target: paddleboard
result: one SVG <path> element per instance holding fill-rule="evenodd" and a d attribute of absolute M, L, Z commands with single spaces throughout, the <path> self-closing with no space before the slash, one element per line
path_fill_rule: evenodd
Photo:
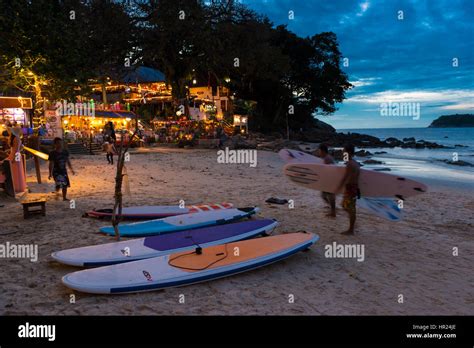
<path fill-rule="evenodd" d="M 281 159 L 286 162 L 291 163 L 295 162 L 308 163 L 318 163 L 322 164 L 324 163 L 323 159 L 320 158 L 309 154 L 302 151 L 287 149 L 283 149 L 278 152 Z"/>
<path fill-rule="evenodd" d="M 141 292 L 187 285 L 219 278 L 258 268 L 291 256 L 299 251 L 307 249 L 320 238 L 312 233 L 290 233 L 285 234 L 224 244 L 203 248 L 201 255 L 194 251 L 186 251 L 158 257 L 79 271 L 68 274 L 62 278 L 62 283 L 72 289 L 87 293 L 112 294 Z"/>
<path fill-rule="evenodd" d="M 120 235 L 124 237 L 141 237 L 190 229 L 222 224 L 238 220 L 252 215 L 258 212 L 260 208 L 254 207 L 248 208 L 235 208 L 218 210 L 203 212 L 184 214 L 165 218 L 127 224 L 119 224 Z M 112 226 L 100 227 L 100 231 L 106 234 L 116 235 Z"/>
<path fill-rule="evenodd" d="M 120 242 L 110 243 L 64 250 L 55 252 L 51 255 L 55 260 L 61 263 L 74 266 L 94 267 L 126 262 L 155 257 L 188 250 L 194 250 L 197 246 L 205 247 L 227 243 L 250 238 L 262 234 L 266 234 L 277 226 L 277 221 L 270 219 L 262 219 L 260 220 L 252 220 L 177 232 Z"/>
<path fill-rule="evenodd" d="M 45 153 L 39 151 L 25 146 L 23 146 L 23 149 L 42 159 L 46 161 L 50 160 L 49 159 L 49 155 Z"/>
<path fill-rule="evenodd" d="M 390 198 L 373 198 L 363 197 L 357 200 L 357 206 L 367 210 L 367 211 L 387 220 L 394 221 L 399 221 L 402 217 L 402 213 L 397 203 L 394 199 Z"/>
<path fill-rule="evenodd" d="M 219 204 L 199 205 L 194 205 L 182 208 L 178 206 L 138 206 L 124 207 L 122 210 L 122 219 L 154 219 L 171 216 L 207 211 L 215 210 L 228 209 L 233 207 L 233 204 L 229 203 L 223 203 Z M 113 209 L 95 209 L 86 213 L 88 216 L 100 218 L 112 218 L 113 213 Z"/>
<path fill-rule="evenodd" d="M 393 197 L 404 198 L 427 192 L 427 186 L 417 181 L 409 179 L 405 177 L 364 169 L 360 169 L 359 186 L 361 196 L 366 197 Z M 283 167 L 284 173 L 294 182 L 305 187 L 321 191 L 333 193 L 341 193 L 342 191 L 338 191 L 338 187 L 345 173 L 345 166 L 320 164 L 314 163 L 289 163 Z"/>

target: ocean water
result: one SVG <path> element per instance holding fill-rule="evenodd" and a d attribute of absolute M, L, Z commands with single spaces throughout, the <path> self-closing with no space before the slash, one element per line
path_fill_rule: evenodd
<path fill-rule="evenodd" d="M 374 168 L 387 167 L 391 168 L 392 172 L 410 176 L 427 178 L 469 184 L 474 187 L 474 167 L 468 167 L 452 165 L 441 162 L 443 160 L 452 161 L 456 159 L 468 162 L 474 164 L 474 128 L 387 128 L 383 129 L 342 129 L 337 131 L 347 133 L 349 132 L 372 135 L 382 139 L 393 137 L 400 139 L 413 137 L 417 140 L 423 140 L 433 142 L 450 147 L 445 149 L 415 149 L 393 148 L 368 148 L 371 153 L 385 151 L 388 153 L 375 155 L 373 159 L 383 161 L 384 165 L 368 166 L 367 164 L 366 168 Z M 456 147 L 456 145 L 463 145 L 468 147 Z"/>

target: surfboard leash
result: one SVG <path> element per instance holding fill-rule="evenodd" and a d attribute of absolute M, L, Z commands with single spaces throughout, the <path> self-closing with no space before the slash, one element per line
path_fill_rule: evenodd
<path fill-rule="evenodd" d="M 173 266 L 172 262 L 182 257 L 188 256 L 193 254 L 200 255 L 196 250 L 192 252 L 180 255 L 177 256 L 171 259 L 169 259 L 168 264 L 173 267 L 179 268 L 184 270 L 199 271 L 205 270 L 212 266 L 213 265 L 223 260 L 228 257 L 228 255 L 227 244 L 224 244 L 225 248 L 225 252 L 216 254 L 216 256 L 224 255 L 224 256 L 210 263 L 206 266 L 202 268 L 191 268 L 182 266 L 174 265 Z"/>
<path fill-rule="evenodd" d="M 199 243 L 196 242 L 191 234 L 184 237 L 192 240 L 190 241 L 192 241 L 194 245 L 196 245 L 195 253 L 198 255 L 202 254 L 202 248 Z"/>

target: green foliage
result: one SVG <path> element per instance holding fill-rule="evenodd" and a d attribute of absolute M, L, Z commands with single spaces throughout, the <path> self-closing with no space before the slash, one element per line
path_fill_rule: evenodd
<path fill-rule="evenodd" d="M 187 87 L 192 79 L 194 67 L 198 65 L 197 63 L 205 53 L 203 45 L 207 43 L 205 39 L 207 33 L 204 10 L 201 3 L 195 0 L 161 0 L 147 2 L 141 5 L 141 9 L 146 15 L 146 23 L 143 28 L 141 46 L 143 50 L 143 60 L 146 65 L 157 68 L 165 74 L 167 81 L 172 87 L 173 96 L 178 99 L 185 99 L 188 94 Z"/>
<path fill-rule="evenodd" d="M 185 98 L 187 92 L 186 87 L 194 77 L 200 85 L 227 85 L 238 99 L 251 100 L 257 102 L 251 111 L 251 124 L 263 131 L 286 129 L 287 117 L 292 128 L 311 127 L 314 119 L 312 114 L 330 114 L 336 110 L 336 104 L 344 99 L 346 90 L 351 87 L 346 76 L 340 68 L 341 55 L 335 33 L 321 33 L 309 38 L 301 38 L 288 31 L 285 26 L 274 27 L 268 19 L 257 14 L 237 2 L 225 0 L 215 0 L 206 5 L 199 1 L 158 0 L 143 6 L 144 18 L 144 59 L 147 64 L 155 64 L 156 68 L 163 70 L 173 90 L 174 96 L 179 99 Z M 180 9 L 184 11 L 187 19 L 183 21 L 177 20 Z M 295 114 L 287 116 L 290 105 L 294 107 Z"/>
<path fill-rule="evenodd" d="M 129 57 L 132 64 L 142 64 L 162 70 L 171 86 L 176 103 L 188 106 L 188 87 L 195 78 L 198 85 L 215 87 L 221 85 L 229 87 L 237 100 L 253 101 L 247 109 L 252 126 L 256 129 L 266 131 L 286 129 L 287 121 L 292 128 L 311 127 L 316 114 L 328 115 L 336 111 L 336 104 L 344 100 L 346 90 L 351 87 L 346 76 L 340 68 L 341 55 L 335 33 L 329 32 L 320 33 L 303 39 L 288 30 L 285 26 L 275 26 L 265 17 L 257 14 L 236 1 L 222 0 L 203 1 L 193 0 L 114 1 L 110 0 L 0 0 L 0 88 L 17 88 L 43 94 L 52 99 L 65 98 L 71 100 L 77 95 L 87 95 L 91 79 L 104 84 L 108 77 L 116 79 L 125 71 L 125 58 Z M 13 67 L 15 57 L 23 61 L 20 69 Z M 294 114 L 288 114 L 290 106 L 294 108 Z"/>
<path fill-rule="evenodd" d="M 33 1 L 19 0 L 0 0 L 1 15 L 0 28 L 2 35 L 0 42 L 0 68 L 1 74 L 0 81 L 4 88 L 12 87 L 29 90 L 29 86 L 19 74 L 20 70 L 29 71 L 42 80 L 52 81 L 52 84 L 44 85 L 42 89 L 50 99 L 64 99 L 74 100 L 77 94 L 87 94 L 90 79 L 103 79 L 108 76 L 118 76 L 124 69 L 124 59 L 133 49 L 133 29 L 130 18 L 123 5 L 112 1 L 94 0 L 89 1 L 69 0 L 64 1 L 52 0 L 37 0 Z M 14 67 L 16 57 L 21 60 L 21 68 Z"/>

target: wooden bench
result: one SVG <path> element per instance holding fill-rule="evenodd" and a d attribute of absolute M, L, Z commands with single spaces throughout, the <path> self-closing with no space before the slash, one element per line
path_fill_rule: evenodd
<path fill-rule="evenodd" d="M 24 219 L 26 219 L 32 216 L 33 215 L 41 214 L 43 216 L 47 215 L 46 214 L 46 198 L 43 197 L 45 196 L 40 195 L 36 196 L 29 194 L 26 198 L 19 202 L 21 203 L 23 207 Z M 34 207 L 39 207 L 39 209 L 35 209 L 31 210 L 30 208 L 36 208 Z"/>

